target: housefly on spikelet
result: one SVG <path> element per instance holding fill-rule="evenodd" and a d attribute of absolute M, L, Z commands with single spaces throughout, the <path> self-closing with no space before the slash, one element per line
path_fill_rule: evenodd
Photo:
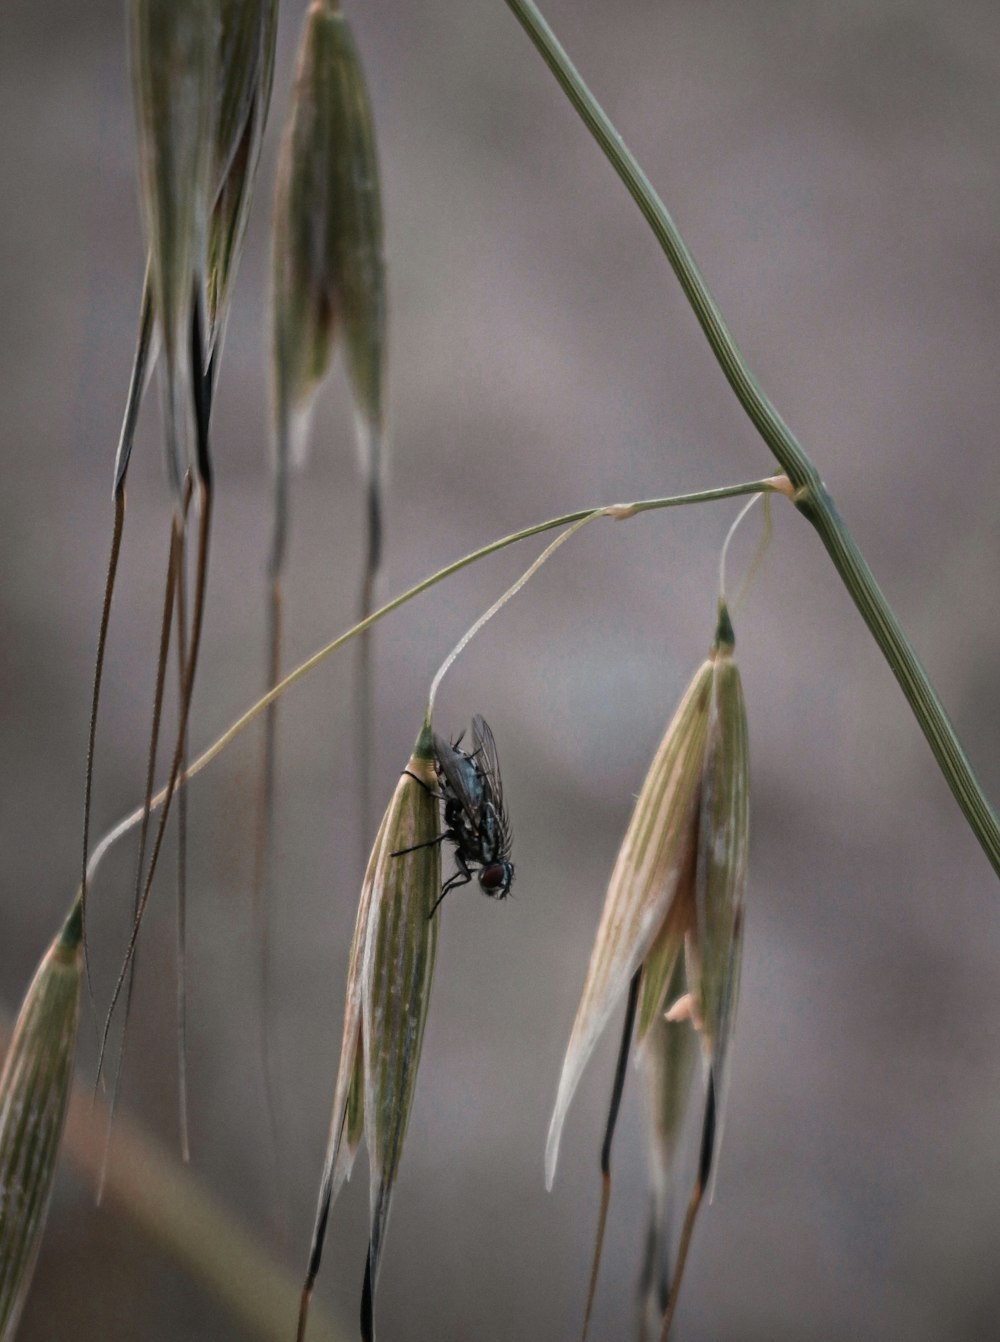
<path fill-rule="evenodd" d="M 464 732 L 452 744 L 435 734 L 433 740 L 435 770 L 440 790 L 438 797 L 444 804 L 444 830 L 433 843 L 448 841 L 453 845 L 456 871 L 444 884 L 430 912 L 431 917 L 449 890 L 468 884 L 477 874 L 481 890 L 490 897 L 502 900 L 509 894 L 514 875 L 514 866 L 510 859 L 512 834 L 505 808 L 495 737 L 484 718 L 477 714 L 472 720 L 472 751 L 461 749 Z"/>

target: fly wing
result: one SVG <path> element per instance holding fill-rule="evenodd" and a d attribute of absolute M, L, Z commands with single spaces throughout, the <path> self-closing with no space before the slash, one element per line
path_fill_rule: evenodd
<path fill-rule="evenodd" d="M 505 852 L 509 850 L 511 841 L 511 829 L 504 805 L 502 784 L 496 742 L 491 729 L 483 717 L 477 714 L 472 719 L 472 739 L 473 749 L 472 758 L 485 783 L 485 798 L 492 802 L 502 838 L 502 845 Z"/>
<path fill-rule="evenodd" d="M 446 786 L 460 803 L 472 827 L 478 831 L 483 797 L 483 790 L 475 767 L 466 755 L 435 734 L 433 738 L 435 757 Z"/>

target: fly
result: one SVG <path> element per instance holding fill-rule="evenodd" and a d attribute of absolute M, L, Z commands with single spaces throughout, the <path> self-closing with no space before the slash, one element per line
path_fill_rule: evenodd
<path fill-rule="evenodd" d="M 472 720 L 472 751 L 461 750 L 462 735 L 451 745 L 436 734 L 433 739 L 436 772 L 440 789 L 439 799 L 444 802 L 444 830 L 432 843 L 450 842 L 454 847 L 454 859 L 457 870 L 445 883 L 428 916 L 432 916 L 447 893 L 452 889 L 466 885 L 477 875 L 481 890 L 491 898 L 502 899 L 509 894 L 514 875 L 514 867 L 510 859 L 512 836 L 504 805 L 495 739 L 489 726 L 479 714 Z"/>

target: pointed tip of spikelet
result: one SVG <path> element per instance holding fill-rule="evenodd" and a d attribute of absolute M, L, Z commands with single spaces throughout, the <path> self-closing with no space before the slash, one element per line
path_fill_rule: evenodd
<path fill-rule="evenodd" d="M 735 647 L 735 636 L 727 603 L 724 597 L 719 602 L 717 626 L 712 649 L 713 656 L 724 655 L 731 655 Z"/>

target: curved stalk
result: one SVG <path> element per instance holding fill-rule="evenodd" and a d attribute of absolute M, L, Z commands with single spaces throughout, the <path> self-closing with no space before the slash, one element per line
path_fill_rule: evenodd
<path fill-rule="evenodd" d="M 962 811 L 996 873 L 1000 876 L 1000 823 L 977 778 L 935 690 L 814 465 L 753 375 L 674 221 L 635 158 L 574 65 L 532 0 L 505 0 L 640 209 L 665 254 L 734 393 L 794 487 L 794 502 L 818 533 L 840 577 L 895 676 L 945 778 Z"/>
<path fill-rule="evenodd" d="M 414 585 L 322 647 L 276 684 L 244 713 L 178 777 L 171 779 L 174 786 L 184 785 L 215 759 L 226 747 L 289 689 L 338 649 L 386 616 L 455 573 L 486 557 L 520 541 L 556 528 L 572 525 L 602 514 L 622 521 L 640 513 L 753 494 L 776 492 L 789 494 L 789 480 L 781 475 L 680 495 L 584 509 L 559 516 L 510 534 L 462 557 Z M 92 852 L 86 874 L 87 886 L 92 882 L 98 866 L 110 847 L 142 821 L 146 809 L 140 806 L 110 830 Z M 168 785 L 151 798 L 149 809 L 154 811 L 172 794 L 173 788 Z"/>

